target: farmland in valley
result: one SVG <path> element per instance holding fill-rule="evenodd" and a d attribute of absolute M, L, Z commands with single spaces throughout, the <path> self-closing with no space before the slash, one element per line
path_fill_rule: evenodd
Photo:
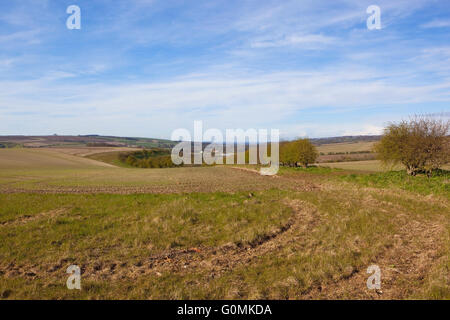
<path fill-rule="evenodd" d="M 326 153 L 326 154 L 331 152 L 335 153 L 346 152 L 354 152 L 371 151 L 375 142 L 371 141 L 373 142 L 347 142 L 341 143 L 323 144 L 318 146 L 317 148 L 319 152 Z"/>
<path fill-rule="evenodd" d="M 0 298 L 71 299 L 113 298 L 162 299 L 295 299 L 322 298 L 363 299 L 450 298 L 450 194 L 448 173 L 433 177 L 404 177 L 401 172 L 386 172 L 377 161 L 338 162 L 310 168 L 282 168 L 277 176 L 261 176 L 251 170 L 227 166 L 144 169 L 114 166 L 115 153 L 133 150 L 127 147 L 116 148 L 79 146 L 66 148 L 0 149 Z M 319 145 L 319 152 L 367 151 L 372 142 Z M 382 293 L 366 289 L 367 266 L 377 264 L 382 272 Z M 81 266 L 82 290 L 68 290 L 66 269 L 70 265 Z"/>

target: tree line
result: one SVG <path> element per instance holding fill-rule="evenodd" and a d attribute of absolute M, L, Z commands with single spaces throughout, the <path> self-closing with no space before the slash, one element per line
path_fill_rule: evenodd
<path fill-rule="evenodd" d="M 176 165 L 172 162 L 170 154 L 170 150 L 166 149 L 158 148 L 152 148 L 152 149 L 137 151 L 129 153 L 119 153 L 119 160 L 131 166 L 141 168 L 163 168 L 176 167 Z"/>
<path fill-rule="evenodd" d="M 420 173 L 424 173 L 430 176 L 435 171 L 450 162 L 450 139 L 448 135 L 450 127 L 450 121 L 417 116 L 410 120 L 397 123 L 390 123 L 384 130 L 382 137 L 374 146 L 373 151 L 377 153 L 377 158 L 386 166 L 403 165 L 409 175 L 416 175 Z M 279 149 L 279 155 L 280 165 L 294 167 L 302 166 L 307 167 L 312 164 L 316 163 L 319 153 L 316 148 L 308 138 L 280 142 Z M 141 168 L 165 168 L 178 166 L 172 162 L 170 149 L 152 148 L 152 149 L 119 154 L 119 159 L 128 165 Z M 246 163 L 250 162 L 248 145 L 245 152 Z M 270 156 L 270 143 L 266 148 Z M 258 164 L 263 163 L 258 154 Z"/>

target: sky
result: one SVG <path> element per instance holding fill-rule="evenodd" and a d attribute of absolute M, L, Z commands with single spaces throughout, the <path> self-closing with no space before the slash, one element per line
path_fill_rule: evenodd
<path fill-rule="evenodd" d="M 446 0 L 269 0 L 114 0 L 1 0 L 0 5 L 0 135 L 94 134 L 162 138 L 169 138 L 176 128 L 185 128 L 192 131 L 194 120 L 202 120 L 204 129 L 279 129 L 283 138 L 379 134 L 387 123 L 404 119 L 415 114 L 439 114 L 449 118 L 450 110 L 450 2 Z M 81 29 L 68 29 L 65 24 L 70 15 L 66 11 L 71 4 L 81 8 Z M 365 10 L 371 5 L 379 6 L 381 14 L 381 29 L 369 30 L 366 22 L 370 15 Z"/>

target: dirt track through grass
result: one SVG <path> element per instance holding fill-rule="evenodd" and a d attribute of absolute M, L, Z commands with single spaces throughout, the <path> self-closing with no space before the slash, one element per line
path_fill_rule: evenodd
<path fill-rule="evenodd" d="M 346 172 L 318 168 L 309 170 L 283 169 L 276 178 L 261 176 L 248 168 L 213 167 L 162 169 L 136 169 L 93 167 L 79 169 L 66 161 L 58 168 L 12 168 L 9 163 L 0 173 L 0 238 L 0 298 L 98 298 L 203 299 L 207 298 L 284 299 L 336 298 L 343 299 L 361 299 L 450 298 L 450 210 L 446 193 L 423 195 L 391 186 L 369 187 L 340 179 Z M 83 290 L 79 293 L 65 289 L 66 269 L 71 263 L 82 267 Z M 367 266 L 378 264 L 382 271 L 382 293 L 366 290 Z M 423 189 L 434 190 L 424 182 Z"/>
<path fill-rule="evenodd" d="M 313 208 L 308 208 L 308 205 L 297 201 L 291 201 L 288 205 L 294 211 L 292 216 L 287 223 L 269 233 L 265 233 L 246 243 L 228 243 L 219 247 L 195 247 L 178 250 L 171 250 L 155 256 L 151 256 L 146 260 L 137 262 L 131 269 L 113 269 L 103 266 L 96 266 L 90 270 L 86 270 L 86 275 L 94 276 L 99 276 L 103 279 L 111 277 L 128 277 L 132 278 L 140 274 L 161 274 L 161 272 L 180 273 L 193 272 L 206 269 L 212 279 L 241 265 L 245 265 L 263 255 L 277 250 L 296 240 L 298 236 L 303 236 L 306 231 L 314 226 L 318 221 Z"/>
<path fill-rule="evenodd" d="M 82 264 L 83 279 L 90 283 L 107 283 L 111 281 L 125 283 L 149 279 L 153 281 L 167 281 L 167 277 L 190 278 L 195 275 L 203 284 L 203 290 L 212 290 L 211 285 L 223 287 L 223 281 L 233 283 L 237 288 L 224 294 L 226 298 L 281 298 L 277 292 L 282 289 L 301 299 L 315 298 L 404 299 L 420 292 L 428 281 L 429 273 L 449 255 L 442 250 L 448 231 L 448 215 L 441 211 L 439 203 L 431 205 L 416 200 L 417 204 L 431 210 L 430 214 L 410 214 L 405 204 L 390 198 L 378 190 L 368 189 L 355 201 L 347 197 L 356 191 L 349 190 L 342 195 L 350 203 L 341 205 L 351 211 L 337 218 L 339 222 L 335 231 L 326 228 L 330 212 L 324 212 L 328 204 L 319 204 L 327 198 L 298 193 L 292 197 L 284 197 L 280 202 L 291 210 L 291 217 L 284 223 L 263 233 L 258 233 L 244 242 L 238 241 L 230 242 L 217 246 L 200 245 L 164 250 L 155 254 L 139 255 L 132 259 L 121 258 L 116 254 L 106 259 L 96 259 Z M 308 269 L 314 265 L 332 262 L 330 277 L 327 272 L 318 277 L 311 274 L 312 279 L 299 286 L 299 277 L 304 272 L 286 272 L 283 268 L 278 272 L 287 276 L 282 282 L 276 281 L 277 275 L 270 274 L 269 287 L 274 287 L 275 292 L 266 296 L 248 294 L 247 282 L 241 283 L 236 278 L 245 270 L 264 268 L 265 262 L 283 260 L 288 267 Z M 64 271 L 68 264 L 76 263 L 76 258 L 62 258 L 58 263 L 45 267 L 38 264 L 18 264 L 13 262 L 0 265 L 0 271 L 7 279 L 24 278 L 32 281 L 64 277 Z M 355 241 L 348 231 L 339 235 L 346 228 L 356 223 L 360 217 L 351 217 L 356 201 L 363 202 L 373 217 L 366 221 L 367 226 L 355 225 L 357 229 L 372 229 L 384 220 L 389 221 L 391 225 L 383 233 L 379 228 L 381 242 L 357 230 Z M 367 290 L 365 283 L 368 276 L 364 271 L 370 263 L 379 265 L 382 271 L 382 294 Z M 328 245 L 320 244 L 330 232 L 345 238 Z M 260 196 L 249 194 L 246 201 L 258 203 Z M 161 295 L 154 294 L 153 298 L 176 298 L 165 293 Z M 10 222 L 11 226 L 20 226 L 19 219 Z M 190 289 L 199 290 L 198 283 L 194 281 Z M 34 220 L 44 218 L 48 214 L 38 214 Z M 351 251 L 357 254 L 348 261 Z M 187 298 L 199 297 L 182 295 Z M 376 244 L 373 249 L 367 247 Z"/>

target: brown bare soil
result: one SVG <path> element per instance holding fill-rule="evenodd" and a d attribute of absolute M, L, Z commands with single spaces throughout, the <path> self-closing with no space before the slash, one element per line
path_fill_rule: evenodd
<path fill-rule="evenodd" d="M 294 176 L 262 176 L 255 170 L 244 168 L 235 168 L 227 166 L 207 168 L 185 168 L 163 169 L 128 169 L 132 174 L 142 173 L 135 176 L 129 175 L 119 170 L 94 172 L 99 182 L 92 186 L 88 185 L 80 185 L 73 182 L 74 186 L 51 185 L 47 183 L 39 183 L 33 184 L 28 187 L 16 187 L 13 182 L 0 184 L 0 193 L 26 193 L 31 192 L 45 194 L 57 193 L 66 194 L 93 194 L 97 193 L 126 194 L 142 193 L 161 194 L 203 192 L 233 192 L 251 190 L 257 191 L 276 188 L 284 190 L 310 191 L 320 189 L 320 184 L 311 180 Z M 136 186 L 118 185 L 122 180 L 136 181 Z M 15 175 L 15 181 L 21 181 L 20 176 Z M 72 180 L 72 174 L 68 177 Z M 104 177 L 110 180 L 104 181 Z"/>

